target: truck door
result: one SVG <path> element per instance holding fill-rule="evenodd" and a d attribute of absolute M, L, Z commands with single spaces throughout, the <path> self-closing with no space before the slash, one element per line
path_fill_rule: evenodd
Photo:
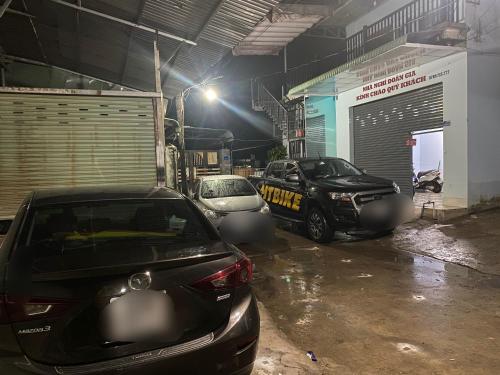
<path fill-rule="evenodd" d="M 304 178 L 300 172 L 296 162 L 287 162 L 285 166 L 285 172 L 283 180 L 282 187 L 284 198 L 281 204 L 283 215 L 296 220 L 304 220 L 305 214 L 305 199 L 306 195 L 305 182 Z"/>
<path fill-rule="evenodd" d="M 269 204 L 272 214 L 277 215 L 282 215 L 282 213 L 279 204 L 279 195 L 282 186 L 283 178 L 285 171 L 285 166 L 284 162 L 272 162 L 268 167 L 266 171 L 266 175 L 262 182 L 256 187 L 265 201 Z"/>

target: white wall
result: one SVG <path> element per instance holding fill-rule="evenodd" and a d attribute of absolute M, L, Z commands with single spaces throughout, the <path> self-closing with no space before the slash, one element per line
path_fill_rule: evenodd
<path fill-rule="evenodd" d="M 439 168 L 443 177 L 443 132 L 436 132 L 421 134 L 416 134 L 412 136 L 416 141 L 416 145 L 412 148 L 413 166 L 416 174 L 421 171 L 435 169 Z"/>
<path fill-rule="evenodd" d="M 348 37 L 362 30 L 364 26 L 368 26 L 378 21 L 378 20 L 395 11 L 407 4 L 411 2 L 410 0 L 387 0 L 378 6 L 374 7 L 373 10 L 364 15 L 346 26 L 346 33 L 347 37 Z M 373 2 L 373 0 L 363 0 L 361 1 Z"/>
<path fill-rule="evenodd" d="M 468 44 L 468 67 L 467 71 L 468 83 L 468 128 L 469 199 L 472 204 L 500 196 L 500 41 L 500 0 L 481 0 L 479 5 L 467 3 L 466 12 L 466 21 L 470 28 Z"/>
<path fill-rule="evenodd" d="M 463 52 L 411 69 L 416 71 L 417 76 L 426 75 L 427 81 L 412 86 L 400 89 L 393 93 L 376 96 L 376 100 L 393 95 L 403 93 L 443 81 L 444 97 L 444 121 L 450 121 L 451 125 L 444 128 L 443 143 L 444 163 L 446 178 L 446 186 L 443 196 L 444 203 L 451 206 L 460 207 L 467 207 L 468 203 L 467 162 L 467 146 L 467 54 Z M 374 100 L 370 98 L 357 101 L 356 97 L 362 92 L 362 86 L 339 94 L 337 104 L 337 155 L 350 161 L 351 157 L 351 133 L 349 121 L 349 115 L 350 107 Z M 430 75 L 446 71 L 447 74 L 435 79 L 430 79 Z"/>

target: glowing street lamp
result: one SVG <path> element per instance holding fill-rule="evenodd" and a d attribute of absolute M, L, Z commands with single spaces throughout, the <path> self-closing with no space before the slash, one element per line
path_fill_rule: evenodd
<path fill-rule="evenodd" d="M 205 91 L 205 95 L 206 99 L 210 102 L 212 102 L 218 98 L 218 94 L 217 93 L 214 89 L 210 88 L 206 90 Z"/>
<path fill-rule="evenodd" d="M 209 88 L 203 91 L 203 87 L 207 87 L 207 83 L 216 80 L 223 78 L 222 76 L 217 76 L 219 77 L 210 78 L 189 87 L 180 92 L 176 97 L 177 120 L 179 124 L 179 137 L 178 137 L 180 157 L 181 179 L 182 179 L 181 190 L 184 194 L 188 194 L 187 177 L 185 162 L 185 153 L 184 130 L 184 102 L 186 97 L 192 89 L 199 88 L 204 94 L 207 101 L 214 102 L 218 97 L 216 90 Z"/>

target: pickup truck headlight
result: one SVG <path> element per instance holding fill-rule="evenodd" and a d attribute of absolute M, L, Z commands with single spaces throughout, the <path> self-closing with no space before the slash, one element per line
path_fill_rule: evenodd
<path fill-rule="evenodd" d="M 392 183 L 394 189 L 396 193 L 400 193 L 400 188 L 394 181 L 393 184 Z"/>
<path fill-rule="evenodd" d="M 267 203 L 263 203 L 265 204 L 261 207 L 260 212 L 260 213 L 264 214 L 268 214 L 270 213 L 270 209 L 268 204 Z"/>
<path fill-rule="evenodd" d="M 352 196 L 355 194 L 351 193 L 345 193 L 333 192 L 329 192 L 328 194 L 330 198 L 330 199 L 335 200 L 346 202 L 351 202 Z"/>

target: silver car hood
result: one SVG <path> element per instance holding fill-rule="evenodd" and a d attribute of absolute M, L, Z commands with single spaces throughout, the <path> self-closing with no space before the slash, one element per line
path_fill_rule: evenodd
<path fill-rule="evenodd" d="M 229 197 L 206 199 L 201 199 L 201 201 L 208 209 L 216 211 L 222 211 L 226 212 L 239 211 L 252 210 L 260 208 L 263 204 L 263 200 L 259 194 L 257 194 L 250 196 L 243 196 Z"/>

